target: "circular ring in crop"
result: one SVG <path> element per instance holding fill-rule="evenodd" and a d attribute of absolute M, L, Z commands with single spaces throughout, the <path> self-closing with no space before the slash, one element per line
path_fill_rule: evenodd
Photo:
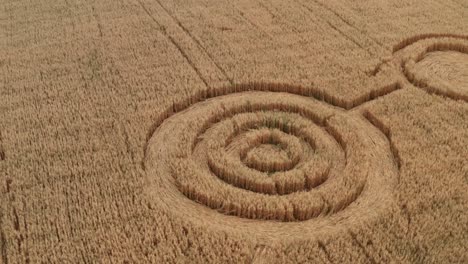
<path fill-rule="evenodd" d="M 339 226 L 344 227 L 373 217 L 386 208 L 392 199 L 392 189 L 395 183 L 397 171 L 387 139 L 381 132 L 362 116 L 342 110 L 311 98 L 288 93 L 250 91 L 215 97 L 195 104 L 167 118 L 154 133 L 148 143 L 145 163 L 149 182 L 147 189 L 152 200 L 182 218 L 197 222 L 208 222 L 215 228 L 251 233 L 256 232 L 268 236 L 302 236 Z"/>
<path fill-rule="evenodd" d="M 396 65 L 400 65 L 404 75 L 409 82 L 415 86 L 423 89 L 430 93 L 442 95 L 454 99 L 468 101 L 468 36 L 460 36 L 447 34 L 439 36 L 435 35 L 430 35 L 417 41 L 417 38 L 406 46 L 402 46 L 394 55 L 393 61 Z"/>

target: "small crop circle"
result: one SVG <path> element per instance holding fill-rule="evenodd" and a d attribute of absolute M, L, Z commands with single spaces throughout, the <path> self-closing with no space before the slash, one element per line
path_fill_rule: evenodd
<path fill-rule="evenodd" d="M 444 93 L 455 98 L 459 98 L 468 100 L 468 45 L 467 47 L 466 53 L 455 51 L 436 51 L 426 53 L 419 61 L 408 64 L 407 71 L 411 71 L 412 80 L 416 85 L 424 87 L 431 90 L 436 90 L 440 93 Z"/>
<path fill-rule="evenodd" d="M 396 69 L 401 68 L 402 72 L 407 80 L 413 85 L 432 93 L 448 97 L 457 100 L 461 100 L 468 101 L 468 41 L 466 36 L 459 36 L 435 37 L 435 36 L 414 43 L 398 51 L 393 57 L 394 65 L 402 65 Z"/>

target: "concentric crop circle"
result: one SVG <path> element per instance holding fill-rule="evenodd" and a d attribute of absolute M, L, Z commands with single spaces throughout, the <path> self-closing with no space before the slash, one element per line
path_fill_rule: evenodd
<path fill-rule="evenodd" d="M 322 231 L 331 226 L 341 226 L 372 218 L 387 207 L 392 198 L 392 189 L 395 183 L 397 171 L 387 139 L 381 132 L 359 114 L 349 113 L 311 98 L 287 93 L 253 91 L 236 93 L 212 98 L 195 104 L 165 120 L 154 133 L 148 144 L 145 163 L 149 182 L 147 189 L 153 201 L 179 217 L 199 223 L 209 222 L 209 227 L 238 232 L 255 233 L 259 236 L 273 238 L 285 235 L 301 236 Z"/>
<path fill-rule="evenodd" d="M 220 179 L 241 189 L 249 190 L 258 193 L 283 195 L 310 189 L 327 177 L 327 169 L 335 156 L 340 157 L 338 144 L 334 144 L 333 139 L 327 138 L 325 131 L 316 128 L 314 123 L 298 114 L 285 112 L 265 111 L 248 113 L 240 113 L 215 125 L 205 134 L 211 139 L 199 143 L 195 150 L 196 156 L 200 158 L 199 163 L 206 163 L 201 158 L 205 154 L 210 171 Z M 247 156 L 249 149 L 267 143 L 285 152 L 284 161 L 279 161 L 274 158 L 270 158 L 267 154 L 273 152 L 263 152 L 263 159 Z M 257 211 L 254 218 L 275 219 L 284 220 L 283 216 L 263 215 Z M 248 196 L 253 195 L 249 191 Z M 267 203 L 263 207 L 268 208 Z M 319 143 L 325 142 L 329 145 Z"/>

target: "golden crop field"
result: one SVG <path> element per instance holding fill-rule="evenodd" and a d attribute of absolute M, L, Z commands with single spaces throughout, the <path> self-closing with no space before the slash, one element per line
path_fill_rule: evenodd
<path fill-rule="evenodd" d="M 358 1 L 318 0 L 56 0 L 3 0 L 0 17 L 0 263 L 436 263 L 468 263 L 468 2 L 464 0 L 374 0 Z"/>

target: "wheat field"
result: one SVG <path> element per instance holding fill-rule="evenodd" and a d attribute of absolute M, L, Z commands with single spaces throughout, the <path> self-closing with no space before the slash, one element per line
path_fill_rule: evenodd
<path fill-rule="evenodd" d="M 411 1 L 263 0 L 98 0 L 4 0 L 0 13 L 0 263 L 429 263 L 468 263 L 468 2 L 464 0 Z"/>

